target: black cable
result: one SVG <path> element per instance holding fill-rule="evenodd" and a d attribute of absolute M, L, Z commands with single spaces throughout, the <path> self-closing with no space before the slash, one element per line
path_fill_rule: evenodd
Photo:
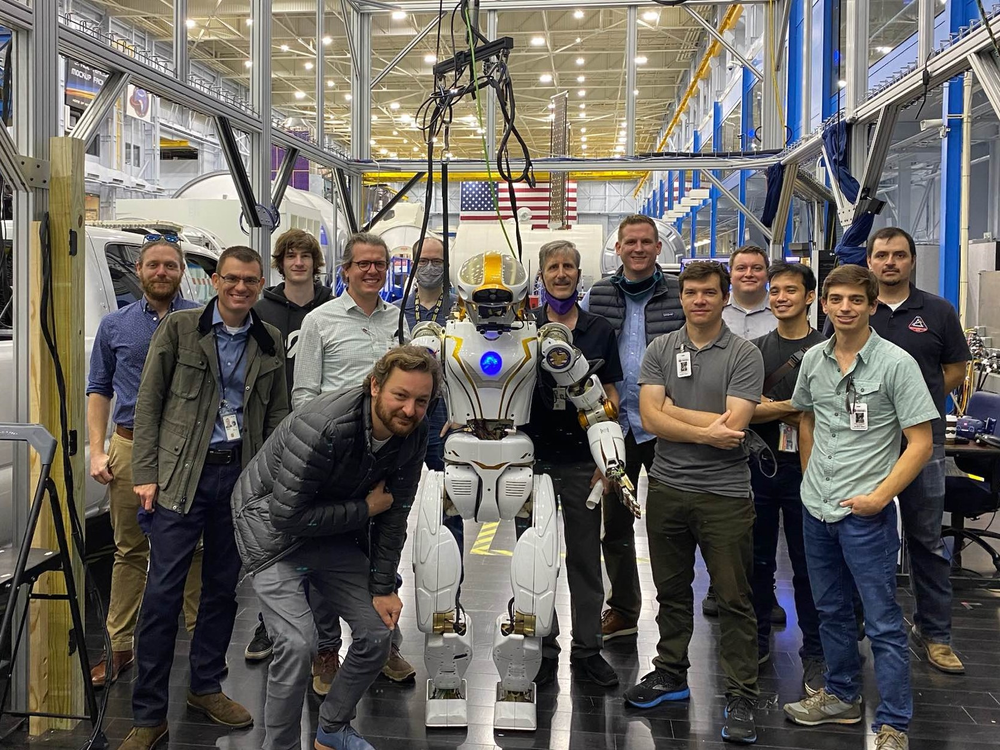
<path fill-rule="evenodd" d="M 42 273 L 41 298 L 41 325 L 43 337 L 52 360 L 59 399 L 60 440 L 68 515 L 70 519 L 73 540 L 84 572 L 84 586 L 90 595 L 102 626 L 104 639 L 106 672 L 110 675 L 112 667 L 112 646 L 107 628 L 103 603 L 86 561 L 81 522 L 75 505 L 73 468 L 71 463 L 70 442 L 68 423 L 68 394 L 64 372 L 58 350 L 56 337 L 52 269 L 52 254 L 49 213 L 45 213 L 42 219 L 40 230 Z M 102 745 L 99 739 L 103 737 L 102 727 L 111 687 L 106 686 L 91 735 L 81 750 L 107 746 L 106 739 Z"/>

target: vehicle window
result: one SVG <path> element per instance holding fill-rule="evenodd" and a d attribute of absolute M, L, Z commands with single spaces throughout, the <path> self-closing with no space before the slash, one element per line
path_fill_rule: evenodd
<path fill-rule="evenodd" d="M 216 265 L 216 261 L 210 257 L 187 253 L 185 257 L 188 277 L 194 292 L 194 301 L 205 304 L 215 296 L 215 290 L 211 283 L 211 277 Z"/>
<path fill-rule="evenodd" d="M 141 298 L 143 293 L 142 288 L 135 271 L 135 266 L 139 256 L 139 246 L 109 243 L 105 247 L 105 251 L 118 309 L 123 307 Z"/>

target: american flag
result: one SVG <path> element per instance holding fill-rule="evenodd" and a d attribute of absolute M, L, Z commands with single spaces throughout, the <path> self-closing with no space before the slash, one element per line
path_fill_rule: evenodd
<path fill-rule="evenodd" d="M 497 220 L 497 214 L 493 204 L 493 195 L 497 195 L 500 217 L 505 220 L 512 218 L 512 214 L 508 189 L 506 184 L 491 183 L 484 181 L 463 181 L 461 186 L 460 221 Z M 534 189 L 525 183 L 514 183 L 517 209 L 526 208 L 531 209 L 533 229 L 547 229 L 549 221 L 549 204 L 550 188 L 549 183 L 537 183 Z M 569 181 L 566 188 L 567 204 L 567 220 L 571 225 L 577 222 L 577 183 Z"/>

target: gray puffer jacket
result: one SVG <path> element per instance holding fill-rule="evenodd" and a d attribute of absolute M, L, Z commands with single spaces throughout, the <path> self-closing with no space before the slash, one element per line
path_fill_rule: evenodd
<path fill-rule="evenodd" d="M 371 398 L 366 389 L 359 387 L 320 395 L 301 410 L 290 415 L 280 424 L 242 473 L 234 491 L 231 502 L 237 545 L 242 559 L 251 574 L 269 566 L 311 538 L 352 534 L 366 540 L 370 566 L 369 590 L 375 596 L 394 592 L 396 572 L 406 536 L 407 519 L 416 493 L 427 444 L 426 420 L 406 438 L 395 436 L 376 453 L 371 450 Z M 365 499 L 371 488 L 383 478 L 394 499 L 390 509 L 370 519 Z"/>

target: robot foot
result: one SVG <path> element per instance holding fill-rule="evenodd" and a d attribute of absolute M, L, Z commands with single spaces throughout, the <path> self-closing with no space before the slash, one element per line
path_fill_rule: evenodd
<path fill-rule="evenodd" d="M 467 681 L 462 679 L 460 690 L 435 690 L 432 681 L 427 680 L 426 692 L 425 726 L 429 728 L 462 728 L 468 726 L 467 694 Z"/>
<path fill-rule="evenodd" d="M 536 704 L 536 689 L 533 682 L 528 692 L 518 692 L 504 691 L 498 682 L 497 687 L 497 697 L 494 708 L 494 729 L 521 731 L 535 731 L 537 727 Z"/>

